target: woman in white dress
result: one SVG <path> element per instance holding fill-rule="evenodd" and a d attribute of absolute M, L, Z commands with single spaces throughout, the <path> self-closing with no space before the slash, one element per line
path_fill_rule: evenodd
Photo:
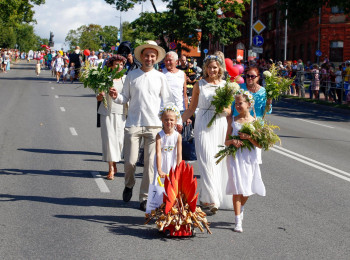
<path fill-rule="evenodd" d="M 198 106 L 199 109 L 196 115 L 195 128 L 194 127 L 195 135 L 196 152 L 200 176 L 200 203 L 203 208 L 208 209 L 215 214 L 218 208 L 232 209 L 232 201 L 230 196 L 226 195 L 226 188 L 228 177 L 226 163 L 225 159 L 218 164 L 215 163 L 215 154 L 220 150 L 219 146 L 224 145 L 227 128 L 227 121 L 226 116 L 232 112 L 230 106 L 221 114 L 217 115 L 216 119 L 210 128 L 206 126 L 215 113 L 215 108 L 211 103 L 216 89 L 224 86 L 225 82 L 222 78 L 224 71 L 223 66 L 223 62 L 220 57 L 211 55 L 204 60 L 203 70 L 204 78 L 198 82 L 195 83 L 192 94 L 192 99 L 189 108 L 184 113 L 182 117 L 184 123 L 194 112 Z"/>
<path fill-rule="evenodd" d="M 103 162 L 104 161 L 108 162 L 109 168 L 108 174 L 106 178 L 112 181 L 117 170 L 116 162 L 120 161 L 122 156 L 124 140 L 124 130 L 126 118 L 127 110 L 127 105 L 120 105 L 112 101 L 110 96 L 104 93 L 100 93 L 97 97 L 98 101 L 102 101 L 104 96 L 107 98 L 107 107 L 106 109 L 102 102 L 101 102 L 98 109 L 98 113 L 102 116 L 100 118 L 101 130 L 103 158 Z M 126 59 L 120 55 L 116 55 L 108 59 L 106 65 L 113 69 L 118 68 L 119 71 L 121 71 L 126 63 Z M 125 75 L 122 78 L 114 80 L 114 86 L 118 91 L 119 93 L 122 92 Z"/>

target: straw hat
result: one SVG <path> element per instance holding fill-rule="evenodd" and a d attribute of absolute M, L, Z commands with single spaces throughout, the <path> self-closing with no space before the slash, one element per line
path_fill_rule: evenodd
<path fill-rule="evenodd" d="M 157 61 L 156 59 L 155 63 L 159 63 L 160 61 L 164 59 L 166 53 L 164 49 L 162 47 L 158 46 L 156 42 L 151 40 L 146 41 L 146 44 L 141 45 L 135 48 L 134 53 L 136 59 L 141 62 L 141 54 L 143 50 L 149 48 L 157 50 L 158 54 L 157 57 Z"/>

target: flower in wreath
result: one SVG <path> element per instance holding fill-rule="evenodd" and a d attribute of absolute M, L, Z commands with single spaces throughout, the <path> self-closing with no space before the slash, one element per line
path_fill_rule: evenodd
<path fill-rule="evenodd" d="M 180 120 L 181 116 L 179 109 L 178 110 L 177 106 L 173 105 L 167 105 L 169 106 L 161 107 L 161 108 L 158 115 L 158 116 L 161 121 L 162 116 L 165 111 L 173 111 L 175 113 L 177 120 Z"/>

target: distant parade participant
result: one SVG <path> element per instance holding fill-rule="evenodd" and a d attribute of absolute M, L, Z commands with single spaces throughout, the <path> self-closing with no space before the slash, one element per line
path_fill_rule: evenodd
<path fill-rule="evenodd" d="M 76 79 L 78 78 L 81 66 L 81 60 L 80 47 L 78 46 L 76 46 L 75 51 L 69 55 L 69 67 L 72 67 L 72 65 L 70 64 L 74 63 L 75 72 L 74 75 L 74 79 Z"/>
<path fill-rule="evenodd" d="M 62 72 L 64 64 L 64 61 L 62 57 L 61 52 L 59 52 L 54 63 L 54 66 L 56 74 L 57 83 L 59 83 L 59 82 Z"/>
<path fill-rule="evenodd" d="M 41 65 L 39 60 L 37 60 L 37 63 L 35 69 L 36 75 L 39 76 L 41 71 Z"/>

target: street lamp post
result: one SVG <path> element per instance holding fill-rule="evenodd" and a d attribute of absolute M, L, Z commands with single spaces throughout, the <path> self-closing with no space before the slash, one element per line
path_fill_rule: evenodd
<path fill-rule="evenodd" d="M 120 34 L 120 42 L 122 42 L 122 18 L 121 13 L 120 11 L 120 16 L 115 16 L 118 18 L 120 18 L 120 26 L 119 30 Z"/>

